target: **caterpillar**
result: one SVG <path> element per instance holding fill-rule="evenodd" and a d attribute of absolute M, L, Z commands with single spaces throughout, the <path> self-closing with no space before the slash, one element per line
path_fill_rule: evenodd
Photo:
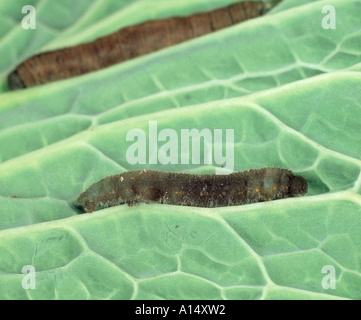
<path fill-rule="evenodd" d="M 79 196 L 77 200 L 78 205 L 86 212 L 91 213 L 99 207 L 110 207 L 126 203 L 131 206 L 140 201 L 147 203 L 158 203 L 212 208 L 226 206 L 232 206 L 279 199 L 307 194 L 308 186 L 306 180 L 301 176 L 295 176 L 290 170 L 277 168 L 263 168 L 255 170 L 249 170 L 226 175 L 215 175 L 209 174 L 203 175 L 154 171 L 132 171 L 106 177 L 95 183 Z"/>
<path fill-rule="evenodd" d="M 144 23 L 123 28 L 114 33 L 97 39 L 93 42 L 86 43 L 58 50 L 41 53 L 29 58 L 17 66 L 8 76 L 8 87 L 12 90 L 35 86 L 88 73 L 143 55 L 216 31 L 255 17 L 261 16 L 265 10 L 270 8 L 270 4 L 265 4 L 261 1 L 246 1 L 233 4 L 227 7 L 207 12 L 194 14 L 187 17 L 174 17 L 166 19 L 148 21 Z"/>

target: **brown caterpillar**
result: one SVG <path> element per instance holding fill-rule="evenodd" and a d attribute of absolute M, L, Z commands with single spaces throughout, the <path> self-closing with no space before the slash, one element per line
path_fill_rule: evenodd
<path fill-rule="evenodd" d="M 132 171 L 106 177 L 95 183 L 79 196 L 77 203 L 87 212 L 92 212 L 99 207 L 110 207 L 125 203 L 131 206 L 140 201 L 147 203 L 159 203 L 212 208 L 217 207 L 239 205 L 303 195 L 307 193 L 308 187 L 306 180 L 300 176 L 294 176 L 291 170 L 275 168 L 264 168 L 256 170 L 249 170 L 228 175 L 201 175 L 153 171 Z"/>
<path fill-rule="evenodd" d="M 21 63 L 8 77 L 8 85 L 10 89 L 17 89 L 34 86 L 91 72 L 143 55 L 216 31 L 255 17 L 261 16 L 265 9 L 269 9 L 269 4 L 265 4 L 261 1 L 247 1 L 230 5 L 230 6 L 208 12 L 195 14 L 185 17 L 175 17 L 167 19 L 149 21 L 138 25 L 123 28 L 114 33 L 91 42 L 63 49 L 41 53 L 34 56 Z"/>

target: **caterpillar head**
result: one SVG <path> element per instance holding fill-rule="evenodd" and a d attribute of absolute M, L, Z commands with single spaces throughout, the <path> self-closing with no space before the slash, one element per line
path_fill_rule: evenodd
<path fill-rule="evenodd" d="M 301 176 L 292 176 L 289 182 L 289 192 L 291 196 L 300 196 L 306 194 L 308 190 L 308 186 L 306 180 Z"/>
<path fill-rule="evenodd" d="M 22 80 L 17 72 L 18 71 L 13 71 L 13 72 L 9 74 L 8 79 L 8 87 L 12 90 L 21 89 L 26 87 Z"/>
<path fill-rule="evenodd" d="M 88 199 L 87 195 L 84 193 L 82 194 L 81 194 L 77 200 L 77 207 L 82 209 L 85 212 L 90 213 L 94 211 L 97 207 L 98 206 L 96 202 Z"/>

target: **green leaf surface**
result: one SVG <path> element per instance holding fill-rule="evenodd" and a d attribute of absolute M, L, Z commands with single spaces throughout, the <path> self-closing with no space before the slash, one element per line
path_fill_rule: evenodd
<path fill-rule="evenodd" d="M 321 0 L 283 0 L 285 1 L 281 1 L 279 5 L 273 9 L 272 10 L 272 14 L 275 13 L 277 13 L 281 11 L 286 10 L 297 7 L 313 2 L 319 1 Z"/>
<path fill-rule="evenodd" d="M 360 0 L 296 1 L 288 0 L 263 17 L 91 74 L 30 89 L 0 93 L 0 277 L 0 299 L 361 299 L 361 90 L 361 47 L 357 44 L 361 34 Z M 217 208 L 202 208 L 140 203 L 132 208 L 125 205 L 99 210 L 91 214 L 79 214 L 74 204 L 79 194 L 92 184 L 105 176 L 131 170 L 149 169 L 206 173 L 222 170 L 222 166 L 235 171 L 266 167 L 287 168 L 305 177 L 310 188 L 306 196 L 240 206 Z M 0 15 L 4 18 L 0 28 L 8 33 L 0 38 L 0 53 L 6 52 L 1 69 L 4 75 L 23 58 L 45 48 L 54 48 L 93 39 L 123 26 L 149 19 L 189 13 L 216 7 L 232 1 L 185 1 L 173 6 L 163 0 L 145 6 L 146 1 L 92 1 L 90 6 L 79 0 L 67 19 L 59 19 L 59 12 L 69 10 L 65 3 L 53 5 L 44 0 L 35 2 L 39 16 L 38 35 L 32 39 L 14 22 L 21 20 L 22 2 L 0 4 Z M 126 139 L 131 129 L 143 130 L 148 142 L 150 121 L 156 121 L 158 130 L 171 129 L 177 133 L 179 147 L 183 129 L 234 130 L 234 143 L 228 144 L 235 153 L 230 162 L 218 163 L 213 155 L 212 165 L 204 165 L 203 147 L 199 164 L 181 164 L 181 155 L 178 151 L 178 164 L 149 164 L 149 152 L 160 151 L 165 142 L 160 140 L 153 150 L 147 141 L 147 164 L 130 164 L 126 153 L 134 142 Z M 324 5 L 334 5 L 337 13 L 337 29 L 326 30 L 321 27 Z M 32 265 L 36 271 L 36 289 L 24 289 L 22 267 Z M 325 265 L 335 268 L 336 286 L 333 290 L 323 286 Z M 9 43 L 14 47 L 13 51 L 5 51 Z M 223 156 L 227 152 L 223 136 Z"/>
<path fill-rule="evenodd" d="M 333 2 L 337 9 L 341 27 L 335 30 L 325 30 L 320 27 L 322 18 L 321 9 L 324 3 L 318 2 L 251 21 L 148 55 L 87 75 L 19 92 L 5 93 L 0 101 L 0 144 L 9 144 L 9 136 L 17 141 L 16 145 L 1 149 L 0 158 L 4 161 L 48 145 L 94 126 L 147 113 L 191 105 L 204 102 L 235 97 L 278 86 L 326 72 L 345 68 L 361 62 L 360 47 L 352 48 L 351 42 L 360 36 L 359 16 L 360 2 L 354 0 L 347 2 L 338 0 Z"/>

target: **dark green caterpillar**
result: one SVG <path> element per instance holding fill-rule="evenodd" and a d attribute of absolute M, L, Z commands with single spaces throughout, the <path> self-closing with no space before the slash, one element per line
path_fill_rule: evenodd
<path fill-rule="evenodd" d="M 303 195 L 307 193 L 308 187 L 306 180 L 300 176 L 294 176 L 291 170 L 275 168 L 265 168 L 256 170 L 249 170 L 228 175 L 201 175 L 153 171 L 137 171 L 127 172 L 107 177 L 95 183 L 79 196 L 78 203 L 86 212 L 92 212 L 99 207 L 110 207 L 125 203 L 129 205 L 135 205 L 139 200 L 148 203 L 159 203 L 201 207 L 218 207 L 239 205 Z"/>

